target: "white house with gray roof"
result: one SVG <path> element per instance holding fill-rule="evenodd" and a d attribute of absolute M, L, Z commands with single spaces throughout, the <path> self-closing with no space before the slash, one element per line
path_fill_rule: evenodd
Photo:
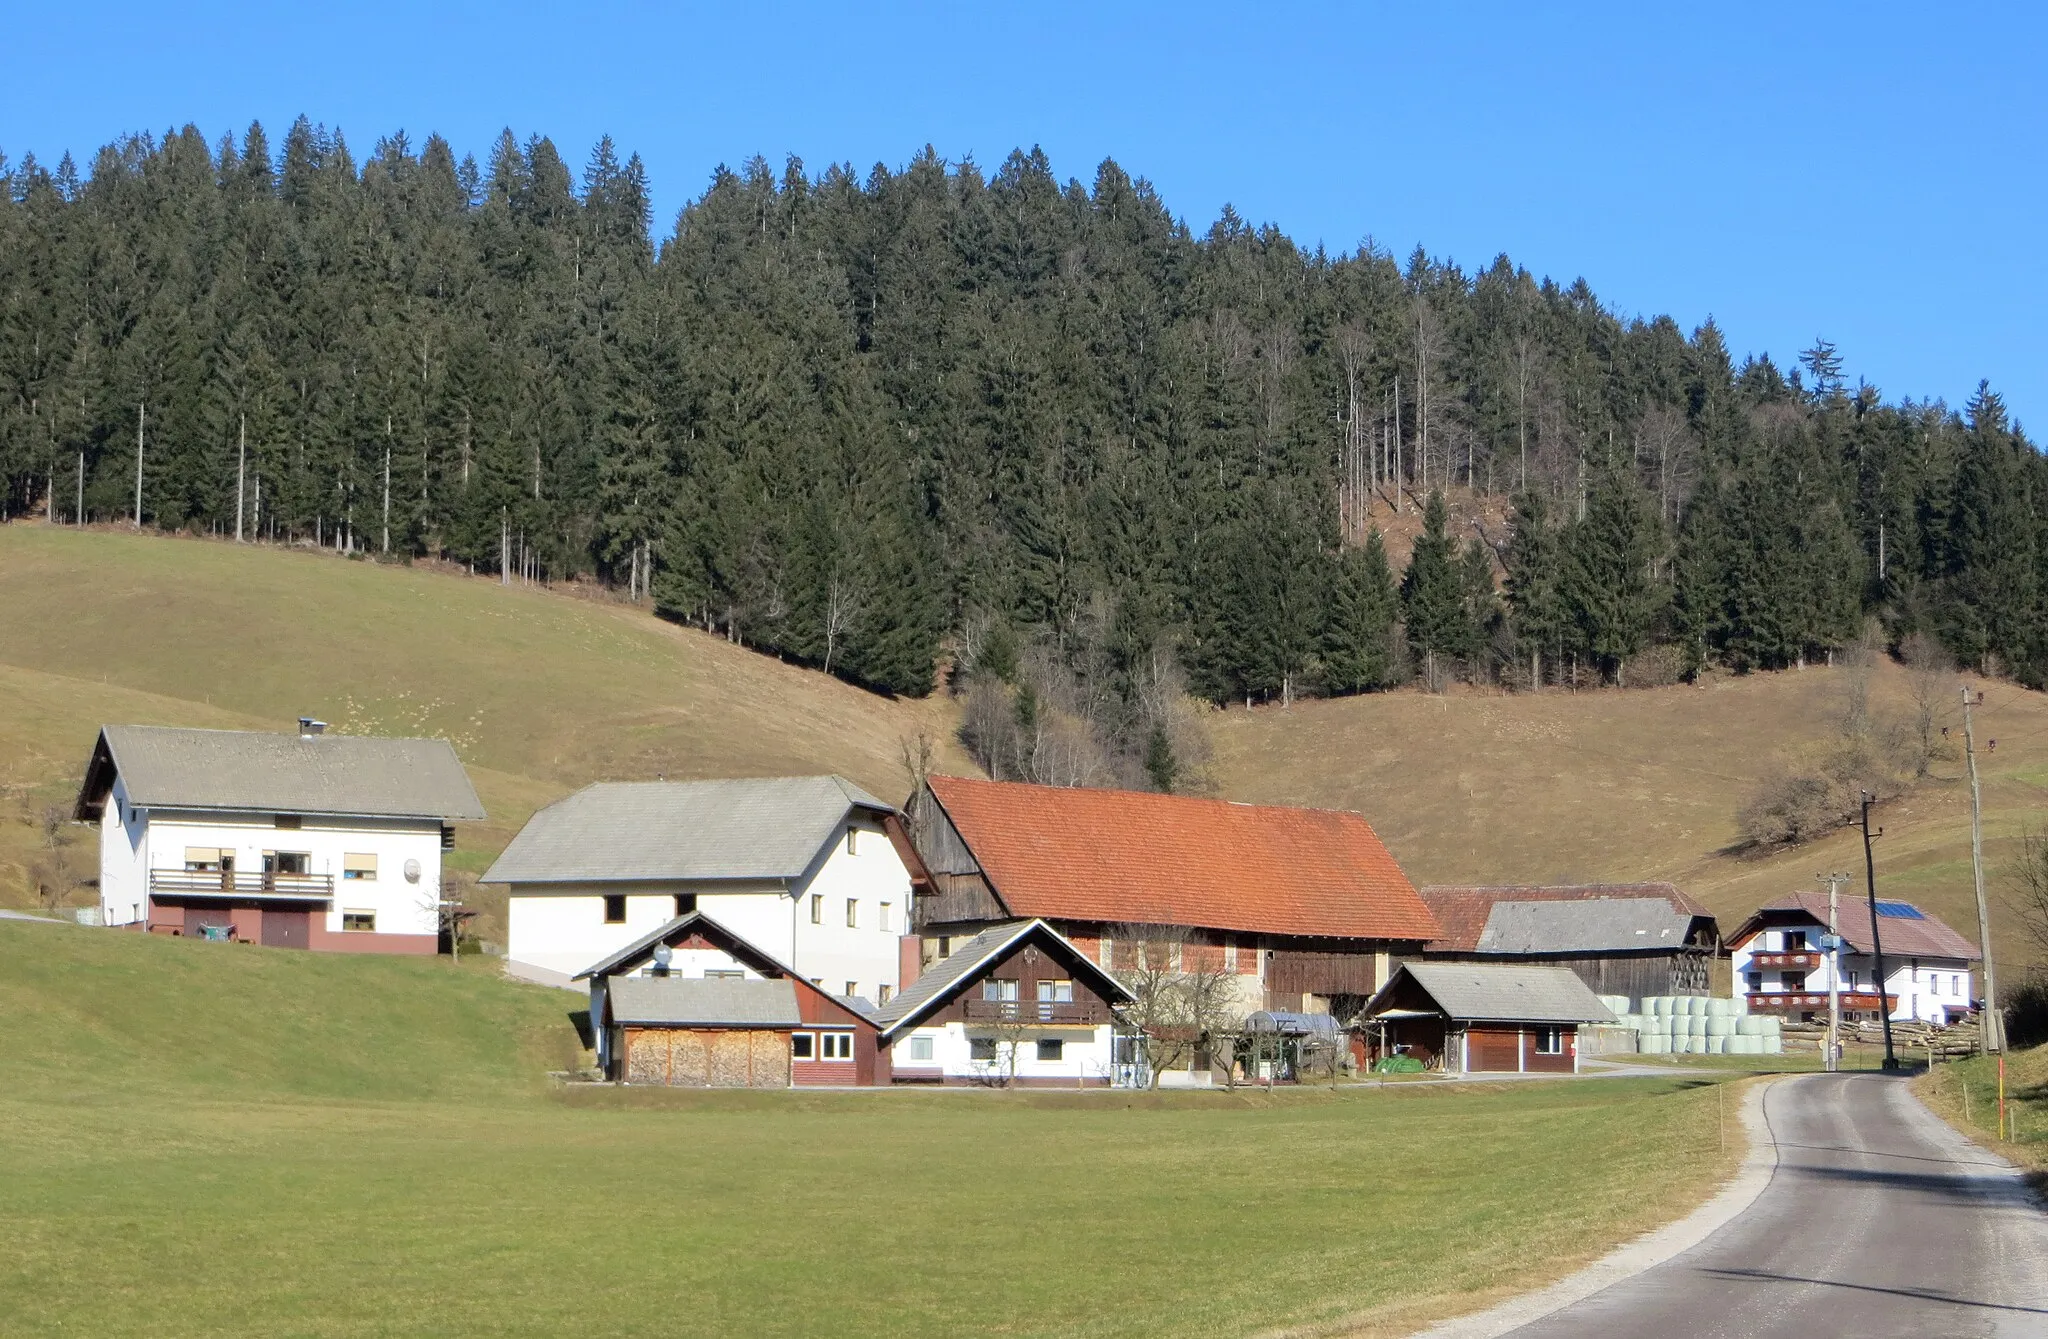
<path fill-rule="evenodd" d="M 321 723 L 306 718 L 294 734 L 111 725 L 101 728 L 73 814 L 100 826 L 100 912 L 103 923 L 155 932 L 313 949 L 431 954 L 437 950 L 442 854 L 453 846 L 453 822 L 486 816 L 461 763 L 447 741 L 327 735 Z"/>
<path fill-rule="evenodd" d="M 838 776 L 598 784 L 587 787 L 536 813 L 482 879 L 507 886 L 509 895 L 508 970 L 528 979 L 564 986 L 601 961 L 684 915 L 700 910 L 831 994 L 885 1003 L 902 986 L 916 862 L 894 807 Z"/>

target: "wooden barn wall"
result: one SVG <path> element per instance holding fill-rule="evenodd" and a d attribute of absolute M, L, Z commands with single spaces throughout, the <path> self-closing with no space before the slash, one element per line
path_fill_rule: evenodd
<path fill-rule="evenodd" d="M 1646 996 L 1705 994 L 1709 988 L 1709 957 L 1696 951 L 1651 954 L 1562 956 L 1553 955 L 1433 954 L 1415 961 L 1464 961 L 1510 965 L 1562 966 L 1572 970 L 1596 994 L 1625 995 L 1636 1001 Z"/>
<path fill-rule="evenodd" d="M 908 825 L 912 840 L 922 861 L 932 876 L 969 874 L 980 875 L 981 867 L 949 816 L 928 789 L 921 789 L 913 798 L 908 808 Z"/>
<path fill-rule="evenodd" d="M 1280 994 L 1308 993 L 1322 996 L 1343 995 L 1370 996 L 1376 990 L 1374 945 L 1362 945 L 1358 950 L 1336 951 L 1276 948 L 1267 955 L 1265 980 L 1268 990 Z"/>

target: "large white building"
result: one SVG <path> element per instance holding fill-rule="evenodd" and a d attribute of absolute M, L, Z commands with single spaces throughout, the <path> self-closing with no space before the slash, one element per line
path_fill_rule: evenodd
<path fill-rule="evenodd" d="M 233 939 L 282 947 L 429 954 L 436 951 L 440 921 L 442 853 L 453 846 L 453 822 L 486 816 L 460 762 L 446 741 L 326 735 L 320 723 L 305 718 L 295 734 L 112 725 L 101 728 L 73 814 L 100 826 L 99 907 L 102 923 L 158 933 Z"/>
<path fill-rule="evenodd" d="M 884 1003 L 902 986 L 913 889 L 910 848 L 894 808 L 836 775 L 785 778 L 593 784 L 536 813 L 482 879 L 509 891 L 508 971 L 557 986 L 682 915 L 700 911 L 828 993 Z"/>
<path fill-rule="evenodd" d="M 1826 1018 L 1832 957 L 1821 947 L 1828 920 L 1827 895 L 1803 891 L 1764 905 L 1736 930 L 1728 941 L 1736 994 L 1746 999 L 1749 1011 L 1818 1019 Z M 1944 1025 L 1957 1021 L 1974 1009 L 1972 968 L 1982 957 L 1976 947 L 1949 926 L 1907 902 L 1883 899 L 1876 903 L 1885 967 L 1884 994 L 1891 997 L 1893 1021 L 1919 1020 Z M 1838 901 L 1837 928 L 1844 942 L 1839 961 L 1838 997 L 1845 1017 L 1876 1017 L 1879 1005 L 1875 948 L 1867 900 L 1845 896 Z"/>

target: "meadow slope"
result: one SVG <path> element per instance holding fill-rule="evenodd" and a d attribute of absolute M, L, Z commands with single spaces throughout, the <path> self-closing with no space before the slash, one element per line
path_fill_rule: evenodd
<path fill-rule="evenodd" d="M 890 799 L 906 791 L 900 741 L 924 731 L 940 740 L 942 770 L 973 772 L 953 739 L 954 704 L 884 699 L 605 598 L 498 584 L 456 573 L 213 542 L 19 524 L 0 528 L 0 789 L 0 903 L 24 903 L 44 806 L 68 804 L 96 726 L 110 720 L 272 729 L 310 711 L 353 731 L 440 733 L 456 741 L 493 818 L 462 830 L 457 866 L 478 871 L 534 808 L 591 779 L 838 771 Z M 1353 808 L 1369 816 L 1417 882 L 1673 878 L 1732 920 L 1827 868 L 1861 873 L 1861 845 L 1847 832 L 1797 850 L 1758 857 L 1737 850 L 1736 809 L 1777 763 L 1827 735 L 1840 708 L 1842 672 L 1818 668 L 1663 689 L 1513 695 L 1459 689 L 1439 698 L 1414 691 L 1210 713 L 1215 788 L 1234 799 Z M 1966 788 L 1952 759 L 1911 795 L 1883 809 L 1878 869 L 1884 892 L 1919 900 L 1973 936 Z M 1994 883 L 2026 827 L 2048 827 L 2048 697 L 1993 683 L 1984 712 L 1986 829 Z M 1903 710 L 1903 674 L 1881 666 L 1873 694 L 1881 710 Z M 2007 929 L 2000 955 L 2018 967 L 2033 951 Z"/>

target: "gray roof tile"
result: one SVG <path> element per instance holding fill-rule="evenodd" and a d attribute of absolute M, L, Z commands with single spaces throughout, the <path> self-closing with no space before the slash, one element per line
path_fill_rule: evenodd
<path fill-rule="evenodd" d="M 104 726 L 78 803 L 81 816 L 95 815 L 116 772 L 125 781 L 131 804 L 148 809 L 193 809 L 442 819 L 481 819 L 486 816 L 460 760 L 446 740 L 270 733 L 123 725 Z"/>
<path fill-rule="evenodd" d="M 1494 903 L 1474 951 L 1481 954 L 1597 953 L 1677 949 L 1684 945 L 1693 917 L 1675 909 L 1664 898 L 1616 898 L 1584 901 L 1503 901 Z"/>
<path fill-rule="evenodd" d="M 852 809 L 891 814 L 895 809 L 842 778 L 825 776 L 669 782 L 600 783 L 588 786 L 537 812 L 482 878 L 485 883 L 565 883 L 629 881 L 769 880 L 803 875 Z"/>
<path fill-rule="evenodd" d="M 1472 1021 L 1569 1022 L 1614 1022 L 1613 1015 L 1574 972 L 1562 967 L 1456 962 L 1407 962 L 1399 970 L 1414 980 L 1452 1019 Z M 1369 1018 L 1380 1000 L 1388 998 L 1399 976 L 1364 1011 Z"/>
<path fill-rule="evenodd" d="M 608 985 L 612 1021 L 622 1024 L 681 1027 L 794 1027 L 801 1024 L 794 985 L 787 979 L 773 980 L 625 976 L 613 978 Z"/>

